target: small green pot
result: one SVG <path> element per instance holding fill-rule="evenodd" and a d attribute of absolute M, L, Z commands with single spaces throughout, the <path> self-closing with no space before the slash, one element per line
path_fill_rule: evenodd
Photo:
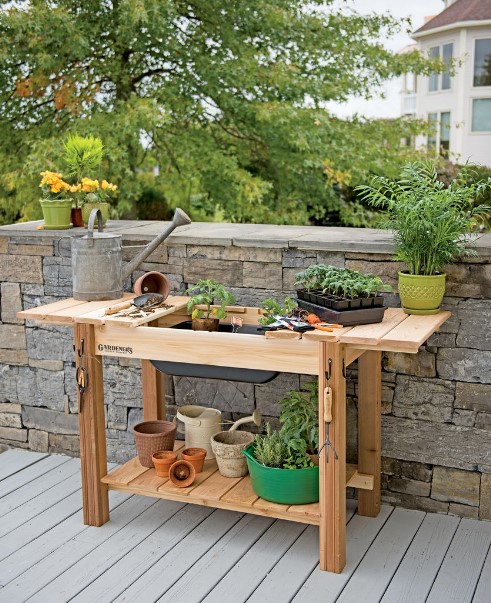
<path fill-rule="evenodd" d="M 307 504 L 319 501 L 319 466 L 296 469 L 283 469 L 267 467 L 259 463 L 254 457 L 254 445 L 252 444 L 242 451 L 246 457 L 253 489 L 256 495 L 268 501 L 285 504 Z"/>
<path fill-rule="evenodd" d="M 446 274 L 428 275 L 412 275 L 406 272 L 399 272 L 398 290 L 404 311 L 409 314 L 435 314 L 440 311 L 440 307 L 445 291 Z"/>
<path fill-rule="evenodd" d="M 72 199 L 59 199 L 53 200 L 41 199 L 40 202 L 42 208 L 44 221 L 44 229 L 49 230 L 59 230 L 72 228 L 72 224 L 70 220 L 72 204 Z"/>
<path fill-rule="evenodd" d="M 109 212 L 109 203 L 105 202 L 95 202 L 93 203 L 89 202 L 85 202 L 82 206 L 82 217 L 85 225 L 87 225 L 91 211 L 94 209 L 100 209 L 102 216 L 102 223 L 105 227 L 108 218 Z"/>

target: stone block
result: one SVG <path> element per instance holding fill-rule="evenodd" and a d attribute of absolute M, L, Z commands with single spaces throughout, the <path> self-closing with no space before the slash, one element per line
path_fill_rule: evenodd
<path fill-rule="evenodd" d="M 0 363 L 15 365 L 19 366 L 28 364 L 28 356 L 27 351 L 23 350 L 17 350 L 1 349 L 0 347 Z"/>
<path fill-rule="evenodd" d="M 132 428 L 138 423 L 142 422 L 144 420 L 143 415 L 143 410 L 138 408 L 131 408 L 128 413 L 127 426 L 128 424 L 127 431 L 127 439 L 129 443 L 130 437 L 134 439 L 133 435 L 131 432 Z"/>
<path fill-rule="evenodd" d="M 48 432 L 32 429 L 30 429 L 28 437 L 29 447 L 31 450 L 41 452 L 48 452 L 49 448 L 49 436 Z"/>
<path fill-rule="evenodd" d="M 43 283 L 42 256 L 6 255 L 0 259 L 0 281 L 4 281 L 16 283 Z"/>
<path fill-rule="evenodd" d="M 408 479 L 391 477 L 388 481 L 388 489 L 392 491 L 412 495 L 426 497 L 430 495 L 431 485 L 429 482 L 419 481 Z"/>
<path fill-rule="evenodd" d="M 386 474 L 390 476 L 401 477 L 412 480 L 430 482 L 432 478 L 432 465 L 406 461 L 398 459 L 382 457 L 382 473 Z"/>
<path fill-rule="evenodd" d="M 466 426 L 469 427 L 473 427 L 475 424 L 477 413 L 476 411 L 457 409 L 455 409 L 453 413 L 452 423 L 456 425 Z"/>
<path fill-rule="evenodd" d="M 259 289 L 267 289 L 273 287 L 278 289 L 282 289 L 282 273 L 280 264 L 276 264 L 256 262 L 243 262 L 243 287 L 251 287 Z"/>
<path fill-rule="evenodd" d="M 209 260 L 203 259 L 191 259 L 187 258 L 184 263 L 183 277 L 185 282 L 191 285 L 196 283 L 199 279 L 213 279 L 225 285 L 225 287 L 242 286 L 243 270 L 242 261 Z"/>
<path fill-rule="evenodd" d="M 479 511 L 478 507 L 473 507 L 457 503 L 450 503 L 448 513 L 450 515 L 455 515 L 460 517 L 478 519 Z"/>
<path fill-rule="evenodd" d="M 450 422 L 452 418 L 454 395 L 454 387 L 452 382 L 440 380 L 418 379 L 403 375 L 397 375 L 392 411 L 395 416 L 428 421 Z"/>
<path fill-rule="evenodd" d="M 252 307 L 259 307 L 261 302 L 263 300 L 271 297 L 279 301 L 284 299 L 288 295 L 292 296 L 292 291 L 270 289 L 242 288 L 229 287 L 228 289 L 236 298 L 237 304 Z"/>
<path fill-rule="evenodd" d="M 14 442 L 27 442 L 28 433 L 27 429 L 8 427 L 0 427 L 0 440 L 4 441 L 7 440 Z"/>
<path fill-rule="evenodd" d="M 0 411 L 0 427 L 9 427 L 18 429 L 22 428 L 22 423 L 20 414 L 2 411 Z"/>
<path fill-rule="evenodd" d="M 176 377 L 174 381 L 176 406 L 189 405 L 187 404 L 204 406 L 231 413 L 242 413 L 245 415 L 251 415 L 254 409 L 254 385 L 249 383 L 226 381 L 211 379 L 199 379 L 188 377 Z"/>
<path fill-rule="evenodd" d="M 484 296 L 489 297 L 489 284 L 491 276 L 490 265 L 481 264 L 477 263 L 473 264 L 469 263 L 454 263 L 444 267 L 444 270 L 447 275 L 446 286 L 446 296 L 463 297 L 471 297 L 475 298 Z"/>
<path fill-rule="evenodd" d="M 489 413 L 478 413 L 476 420 L 475 426 L 477 429 L 481 429 L 491 431 L 491 414 Z"/>
<path fill-rule="evenodd" d="M 18 403 L 17 389 L 18 367 L 15 367 L 4 364 L 0 364 L 0 403 Z M 6 404 L 6 406 L 10 406 L 10 404 Z"/>
<path fill-rule="evenodd" d="M 25 327 L 20 325 L 0 324 L 0 348 L 11 350 L 23 350 L 27 349 L 26 340 Z"/>
<path fill-rule="evenodd" d="M 130 460 L 136 456 L 136 449 L 134 444 L 121 443 L 118 439 L 107 438 L 107 457 L 109 462 L 115 462 L 113 463 L 123 464 Z"/>
<path fill-rule="evenodd" d="M 25 449 L 27 450 L 29 447 L 27 440 L 26 442 L 13 441 L 8 439 L 4 439 L 0 438 L 0 451 L 4 451 L 10 449 L 8 448 Z"/>
<path fill-rule="evenodd" d="M 416 496 L 409 494 L 399 493 L 388 491 L 382 491 L 382 502 L 390 504 L 394 506 L 424 511 L 434 513 L 448 513 L 449 504 L 444 502 L 434 500 L 430 498 Z"/>
<path fill-rule="evenodd" d="M 431 494 L 431 499 L 447 502 L 458 503 L 471 506 L 478 507 L 479 503 L 480 481 L 481 477 L 479 473 L 471 471 L 464 471 L 447 467 L 435 466 L 433 472 L 433 476 Z"/>
<path fill-rule="evenodd" d="M 319 264 L 331 265 L 340 268 L 345 268 L 345 254 L 341 252 L 327 251 L 317 251 L 316 263 Z M 346 256 L 347 259 L 347 253 Z"/>
<path fill-rule="evenodd" d="M 40 256 L 53 256 L 54 252 L 53 245 L 41 245 L 19 244 L 9 243 L 9 254 L 17 255 Z"/>
<path fill-rule="evenodd" d="M 435 355 L 430 353 L 423 349 L 420 349 L 418 354 L 411 354 L 387 352 L 383 362 L 383 367 L 385 371 L 396 373 L 401 373 L 418 377 L 436 377 L 436 372 Z"/>
<path fill-rule="evenodd" d="M 437 353 L 436 360 L 437 373 L 440 378 L 467 382 L 484 383 L 491 384 L 491 351 L 487 351 L 463 348 L 440 348 Z"/>
<path fill-rule="evenodd" d="M 382 416 L 382 452 L 384 456 L 412 461 L 462 469 L 473 471 L 491 472 L 491 432 L 453 425 L 445 423 L 435 423 L 423 421 L 418 421 L 390 416 Z"/>
<path fill-rule="evenodd" d="M 20 285 L 17 283 L 7 283 L 5 282 L 0 284 L 0 297 L 1 317 L 1 321 L 5 323 L 19 324 L 23 324 L 24 320 L 21 318 L 17 318 L 16 313 L 22 310 L 22 302 L 20 289 Z"/>
<path fill-rule="evenodd" d="M 0 235 L 0 254 L 7 254 L 8 252 L 8 247 L 9 239 L 6 237 L 2 235 Z M 1 262 L 1 258 L 0 260 Z"/>
<path fill-rule="evenodd" d="M 66 327 L 48 326 L 44 326 L 41 328 L 26 328 L 27 350 L 30 360 L 45 360 L 68 361 L 72 362 L 74 358 L 72 329 Z"/>
<path fill-rule="evenodd" d="M 3 402 L 5 403 L 0 403 L 0 413 L 10 413 L 21 414 L 21 405 L 19 404 L 11 403 L 7 403 Z"/>
<path fill-rule="evenodd" d="M 458 408 L 491 413 L 491 384 L 486 384 L 461 382 L 457 382 L 456 384 L 455 407 Z"/>
<path fill-rule="evenodd" d="M 29 366 L 33 368 L 37 368 L 42 369 L 49 371 L 60 371 L 64 369 L 64 364 L 62 360 L 47 360 L 33 359 L 29 359 Z"/>
<path fill-rule="evenodd" d="M 479 512 L 479 519 L 491 520 L 491 473 L 483 473 L 481 477 L 480 499 Z"/>
<path fill-rule="evenodd" d="M 123 367 L 117 365 L 109 365 L 105 367 L 104 392 L 105 400 L 108 405 L 112 405 L 128 407 L 141 407 L 142 402 L 141 381 L 141 370 Z"/>
<path fill-rule="evenodd" d="M 44 287 L 42 284 L 38 284 L 20 283 L 20 287 L 22 294 L 32 295 L 33 296 L 39 296 L 44 297 Z"/>
<path fill-rule="evenodd" d="M 257 385 L 254 386 L 256 405 L 257 409 L 264 415 L 271 416 L 279 416 L 280 408 L 279 401 L 288 395 L 289 391 L 299 391 L 299 376 L 291 373 L 281 373 L 278 377 L 269 383 Z"/>
<path fill-rule="evenodd" d="M 77 415 L 64 413 L 42 408 L 23 406 L 22 415 L 23 422 L 25 426 L 31 429 L 35 429 L 49 432 L 50 434 L 71 435 L 78 434 L 78 419 Z"/>
<path fill-rule="evenodd" d="M 459 311 L 460 327 L 456 340 L 458 347 L 486 350 L 491 350 L 491 299 L 486 299 L 480 300 L 472 299 L 459 302 Z"/>
<path fill-rule="evenodd" d="M 382 261 L 376 262 L 364 260 L 349 260 L 347 259 L 345 263 L 346 268 L 360 272 L 364 274 L 373 274 L 381 278 L 386 283 L 391 285 L 396 290 L 397 288 L 398 272 L 406 267 L 400 262 L 388 261 L 386 262 Z"/>
<path fill-rule="evenodd" d="M 282 268 L 283 289 L 284 289 L 292 292 L 296 290 L 295 282 L 296 276 L 300 271 L 298 268 Z"/>
<path fill-rule="evenodd" d="M 182 259 L 187 257 L 187 246 L 185 245 L 171 244 L 173 245 L 167 245 L 168 256 L 169 260 L 172 258 L 180 258 Z"/>
<path fill-rule="evenodd" d="M 46 295 L 60 296 L 65 297 L 71 297 L 73 293 L 71 258 L 48 257 L 43 259 L 43 272 L 45 291 Z"/>
<path fill-rule="evenodd" d="M 49 447 L 48 452 L 53 453 L 58 453 L 76 457 L 80 456 L 80 441 L 78 436 L 62 434 L 50 433 L 49 436 Z"/>
<path fill-rule="evenodd" d="M 108 428 L 122 430 L 127 430 L 127 418 L 128 412 L 127 407 L 121 406 L 117 406 L 109 405 L 107 413 L 107 424 Z"/>
<path fill-rule="evenodd" d="M 64 374 L 62 371 L 58 372 L 47 371 L 43 369 L 34 369 L 30 367 L 20 367 L 17 388 L 18 400 L 22 405 L 34 407 L 45 407 L 53 410 L 60 411 L 64 411 L 64 397 L 65 393 Z"/>
<path fill-rule="evenodd" d="M 453 333 L 436 333 L 430 337 L 427 342 L 427 347 L 438 348 L 443 347 L 448 348 L 452 348 L 456 347 L 456 335 Z"/>
<path fill-rule="evenodd" d="M 283 251 L 282 264 L 283 268 L 295 268 L 299 272 L 312 265 L 317 264 L 317 254 L 314 250 L 304 251 L 297 249 L 287 249 Z"/>
<path fill-rule="evenodd" d="M 123 367 L 130 367 L 136 369 L 140 369 L 141 367 L 141 359 L 120 357 L 119 359 L 118 357 L 118 364 Z"/>
<path fill-rule="evenodd" d="M 277 263 L 282 263 L 282 250 L 274 248 L 264 248 L 246 247 L 242 247 L 243 253 L 243 261 L 254 262 Z"/>
<path fill-rule="evenodd" d="M 210 246 L 188 245 L 187 248 L 187 258 L 195 260 L 199 259 L 212 260 L 231 260 L 242 261 L 244 254 L 244 248 L 233 245 L 227 247 L 211 245 Z"/>

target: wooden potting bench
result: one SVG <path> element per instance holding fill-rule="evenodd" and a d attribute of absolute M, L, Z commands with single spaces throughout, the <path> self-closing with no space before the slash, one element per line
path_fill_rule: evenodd
<path fill-rule="evenodd" d="M 445 310 L 436 315 L 410 316 L 395 307 L 387 309 L 382 323 L 336 329 L 332 332 L 312 331 L 300 335 L 291 331 L 267 333 L 265 337 L 243 334 L 198 332 L 169 328 L 187 319 L 187 297 L 170 297 L 165 301 L 171 308 L 159 308 L 148 314 L 123 309 L 113 314 L 106 310 L 134 297 L 128 293 L 120 301 L 86 302 L 68 299 L 19 313 L 18 316 L 42 324 L 73 326 L 76 365 L 85 369 L 88 378 L 87 389 L 79 399 L 80 450 L 81 460 L 84 524 L 100 526 L 109 520 L 108 489 L 320 525 L 320 569 L 340 573 L 346 562 L 346 486 L 358 488 L 358 514 L 375 518 L 380 509 L 381 433 L 381 355 L 383 351 L 417 353 L 419 346 L 431 336 L 451 314 Z M 289 506 L 265 501 L 254 495 L 249 477 L 227 478 L 220 475 L 214 460 L 206 461 L 204 470 L 189 488 L 176 488 L 167 478 L 158 478 L 154 470 L 142 467 L 136 458 L 107 474 L 102 355 L 141 359 L 144 420 L 164 419 L 166 415 L 163 375 L 154 368 L 149 360 L 157 360 L 267 370 L 315 375 L 319 380 L 320 441 L 325 442 L 324 391 L 327 386 L 332 393 L 332 421 L 329 426 L 329 437 L 333 447 L 324 447 L 320 461 L 320 502 L 314 504 Z M 358 358 L 358 465 L 346 465 L 346 369 Z M 261 311 L 257 308 L 233 307 L 228 313 L 240 316 L 245 324 L 256 324 Z"/>

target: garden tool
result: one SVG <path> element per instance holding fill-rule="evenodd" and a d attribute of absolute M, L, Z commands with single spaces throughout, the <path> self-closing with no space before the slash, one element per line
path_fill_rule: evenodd
<path fill-rule="evenodd" d="M 145 310 L 159 305 L 166 299 L 163 295 L 155 293 L 148 293 L 135 297 L 133 300 L 112 306 L 106 309 L 104 314 L 109 315 L 114 314 L 120 311 L 130 308 L 131 306 L 135 306 L 139 309 Z"/>
<path fill-rule="evenodd" d="M 320 457 L 323 448 L 327 446 L 326 453 L 326 462 L 329 462 L 328 453 L 330 447 L 332 448 L 336 461 L 338 458 L 337 452 L 329 438 L 329 428 L 332 421 L 332 391 L 329 385 L 327 385 L 324 390 L 324 417 L 326 438 L 318 453 L 319 457 Z"/>

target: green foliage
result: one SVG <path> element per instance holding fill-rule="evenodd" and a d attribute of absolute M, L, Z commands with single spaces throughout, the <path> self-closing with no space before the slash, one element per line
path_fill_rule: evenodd
<path fill-rule="evenodd" d="M 99 167 L 102 161 L 104 153 L 102 139 L 92 136 L 81 136 L 76 134 L 69 135 L 64 146 L 65 152 L 64 160 L 69 170 L 69 174 L 75 177 L 76 183 L 81 182 L 83 176 L 87 177 L 93 175 L 94 170 Z"/>
<path fill-rule="evenodd" d="M 263 436 L 257 435 L 254 442 L 254 455 L 257 461 L 262 464 L 269 467 L 282 468 L 288 457 L 288 448 L 284 439 L 280 431 L 273 431 L 270 424 L 266 423 L 266 434 Z"/>
<path fill-rule="evenodd" d="M 68 134 L 103 138 L 106 152 L 100 170 L 122 193 L 113 202 L 113 217 L 138 217 L 140 202 L 152 187 L 163 202 L 152 218 L 166 218 L 168 210 L 180 205 L 193 218 L 248 222 L 333 224 L 341 220 L 354 225 L 371 223 L 370 210 L 358 204 L 355 211 L 345 189 L 362 181 L 370 173 L 390 175 L 415 151 L 401 145 L 401 138 L 421 127 L 401 120 L 389 121 L 342 120 L 334 118 L 322 107 L 329 101 L 344 101 L 351 95 L 369 98 L 385 79 L 405 72 L 426 73 L 446 67 L 417 53 L 392 54 L 377 41 L 398 31 L 402 24 L 387 15 L 360 15 L 346 12 L 332 0 L 286 0 L 234 2 L 223 0 L 165 1 L 41 0 L 6 4 L 0 14 L 0 222 L 40 218 L 38 176 L 42 170 L 56 171 L 64 156 L 61 142 Z M 348 177 L 335 182 L 325 166 Z M 152 174 L 158 164 L 159 175 Z"/>
<path fill-rule="evenodd" d="M 473 166 L 468 165 L 461 170 L 448 187 L 439 180 L 435 165 L 431 162 L 408 163 L 404 168 L 400 180 L 392 181 L 384 177 L 373 177 L 371 186 L 359 186 L 358 189 L 368 202 L 385 210 L 386 217 L 383 223 L 385 227 L 393 230 L 397 252 L 395 258 L 406 263 L 410 274 L 432 275 L 440 272 L 443 266 L 453 261 L 459 256 L 476 256 L 477 252 L 467 246 L 470 240 L 470 233 L 475 232 L 480 220 L 491 211 L 490 205 L 475 205 L 475 201 L 491 190 L 491 178 L 476 182 L 472 180 Z"/>
<path fill-rule="evenodd" d="M 318 428 L 318 386 L 317 382 L 311 382 L 304 385 L 305 391 L 290 391 L 286 397 L 280 401 L 281 408 L 280 417 L 281 431 L 290 451 L 304 457 L 306 453 L 313 454 L 317 452 L 318 448 L 319 433 Z"/>
<path fill-rule="evenodd" d="M 259 324 L 264 325 L 272 324 L 275 320 L 274 315 L 290 315 L 293 309 L 297 307 L 297 302 L 288 296 L 286 296 L 282 304 L 271 298 L 269 298 L 261 302 L 261 306 L 264 310 L 264 316 L 259 319 Z"/>
<path fill-rule="evenodd" d="M 381 292 L 389 292 L 393 290 L 390 285 L 384 284 L 380 277 L 370 274 L 363 274 L 357 271 L 328 265 L 319 264 L 310 266 L 305 270 L 296 275 L 295 285 L 308 290 L 321 290 L 325 293 L 341 296 L 346 298 L 367 297 L 372 293 Z"/>
<path fill-rule="evenodd" d="M 188 311 L 192 311 L 192 318 L 208 318 L 213 317 L 223 319 L 227 316 L 226 306 L 231 305 L 235 303 L 235 298 L 223 285 L 218 283 L 212 279 L 200 280 L 194 285 L 186 290 L 185 293 L 189 294 L 195 291 L 195 294 L 190 297 L 187 305 Z M 200 305 L 206 305 L 206 311 L 194 307 Z M 212 305 L 220 303 L 219 307 L 212 307 Z"/>

